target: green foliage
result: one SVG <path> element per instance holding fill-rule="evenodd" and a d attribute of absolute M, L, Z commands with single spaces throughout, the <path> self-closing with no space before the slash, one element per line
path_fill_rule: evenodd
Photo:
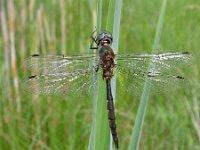
<path fill-rule="evenodd" d="M 142 129 L 144 120 L 147 107 L 148 103 L 149 95 L 150 97 L 151 86 L 150 82 L 147 78 L 145 81 L 144 88 L 142 94 L 140 103 L 137 114 L 136 119 L 134 126 L 132 135 L 129 147 L 128 149 L 131 150 L 136 150 L 139 148 L 139 144 L 141 136 Z M 152 53 L 156 53 L 160 39 L 163 25 L 165 11 L 167 3 L 167 0 L 163 0 L 161 9 L 159 18 L 158 23 L 154 40 L 153 48 L 152 49 Z M 153 67 L 154 64 L 152 63 L 153 64 L 149 64 L 149 71 L 151 67 Z"/>
<path fill-rule="evenodd" d="M 27 0 L 17 1 L 13 1 L 15 12 L 11 13 L 9 5 L 11 1 L 2 0 L 0 7 L 1 12 L 0 31 L 0 47 L 1 51 L 0 56 L 0 92 L 0 146 L 2 150 L 19 149 L 51 149 L 56 150 L 65 149 L 70 150 L 87 149 L 90 135 L 90 131 L 92 127 L 93 99 L 87 95 L 83 98 L 66 96 L 66 97 L 33 95 L 25 92 L 21 85 L 27 74 L 23 62 L 25 58 L 34 53 L 43 53 L 47 54 L 63 53 L 67 55 L 74 54 L 91 53 L 90 47 L 90 36 L 96 23 L 96 3 L 87 0 L 79 1 L 68 0 L 52 1 Z M 198 125 L 199 103 L 200 96 L 199 91 L 199 73 L 200 67 L 199 58 L 187 69 L 178 71 L 190 79 L 191 86 L 181 90 L 164 95 L 153 95 L 149 97 L 149 100 L 140 143 L 140 149 L 151 149 L 155 150 L 170 149 L 200 149 L 199 142 L 199 135 Z M 200 35 L 199 22 L 200 18 L 199 11 L 199 0 L 168 0 L 163 29 L 158 48 L 158 52 L 173 51 L 188 51 L 198 58 L 200 49 L 199 43 Z M 144 53 L 151 52 L 162 1 L 156 0 L 148 1 L 132 0 L 134 1 L 123 0 L 120 28 L 119 49 L 119 53 L 129 53 L 140 52 Z M 132 92 L 128 92 L 123 88 L 116 85 L 116 102 L 117 122 L 119 137 L 120 149 L 127 149 L 130 141 L 132 129 L 135 123 L 135 118 L 139 103 L 140 96 L 135 96 Z M 102 28 L 106 29 L 108 11 L 113 5 L 108 6 L 109 2 L 105 1 L 102 8 Z M 5 36 L 2 27 L 2 12 L 4 12 L 6 17 L 8 56 L 5 50 L 6 44 L 4 40 Z M 10 36 L 11 28 L 10 15 L 14 15 L 14 44 L 10 42 Z M 16 62 L 11 59 L 11 49 L 12 45 L 15 49 Z M 17 76 L 19 88 L 14 85 Z M 107 135 L 105 135 L 102 139 L 108 142 Z M 108 112 L 103 110 L 106 117 Z M 104 95 L 100 97 L 105 101 Z M 6 55 L 9 58 L 6 62 Z M 102 119 L 106 124 L 107 120 Z M 18 104 L 20 109 L 17 109 Z"/>

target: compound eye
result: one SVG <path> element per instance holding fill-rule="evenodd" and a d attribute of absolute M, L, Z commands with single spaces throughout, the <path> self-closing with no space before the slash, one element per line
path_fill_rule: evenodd
<path fill-rule="evenodd" d="M 108 38 L 112 38 L 112 35 L 111 34 L 107 34 L 106 35 Z"/>
<path fill-rule="evenodd" d="M 102 39 L 106 36 L 104 35 L 106 34 L 102 33 L 98 35 L 98 39 Z"/>

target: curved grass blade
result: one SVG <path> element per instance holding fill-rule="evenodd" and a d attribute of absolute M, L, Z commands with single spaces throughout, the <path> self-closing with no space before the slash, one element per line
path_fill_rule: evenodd
<path fill-rule="evenodd" d="M 105 128 L 103 129 L 101 125 L 102 122 L 106 122 L 103 120 L 103 116 L 100 115 L 103 113 L 99 113 L 103 111 L 103 108 L 105 104 L 102 102 L 106 101 L 102 99 L 104 98 L 100 98 L 105 96 L 105 91 L 101 91 L 102 88 L 100 87 L 105 87 L 105 85 L 100 85 L 104 82 L 100 80 L 102 78 L 98 78 L 98 75 L 94 75 L 93 78 L 93 80 L 97 80 L 98 81 L 96 85 L 94 86 L 93 101 L 93 121 L 91 130 L 90 139 L 88 147 L 88 150 L 92 150 L 97 149 L 97 150 L 104 149 L 106 149 L 101 146 L 104 146 L 105 140 L 103 141 L 100 139 L 107 139 L 103 137 L 100 137 L 105 135 L 106 134 L 102 135 L 100 134 L 106 131 L 101 131 L 105 129 Z M 102 0 L 98 0 L 97 3 L 97 17 L 96 21 L 97 33 L 99 33 L 101 28 L 102 20 Z"/>
<path fill-rule="evenodd" d="M 106 95 L 106 91 L 105 80 L 104 82 L 100 76 L 98 79 L 98 84 L 94 90 L 94 94 L 93 117 L 93 122 L 88 149 L 93 149 L 97 150 L 106 149 L 108 148 L 109 140 L 109 136 L 110 130 L 108 124 L 107 114 L 106 107 L 107 109 Z M 119 28 L 121 9 L 121 2 L 120 0 L 117 4 L 114 0 L 110 0 L 109 5 L 107 23 L 106 29 L 109 31 L 112 31 L 116 33 L 113 37 L 114 39 L 113 45 L 117 51 L 118 47 Z M 103 1 L 99 0 L 97 6 L 98 9 L 97 14 L 97 33 L 99 33 L 101 28 L 102 16 L 102 2 Z M 114 79 L 113 88 L 114 98 L 115 96 L 115 89 L 116 89 L 115 85 L 116 79 Z M 110 142 L 110 149 L 112 149 L 112 142 Z M 94 77 L 95 80 L 98 77 Z M 114 25 L 114 30 L 113 28 Z"/>
<path fill-rule="evenodd" d="M 100 77 L 99 76 L 98 83 L 98 92 L 96 110 L 96 120 L 95 137 L 95 150 L 97 150 L 108 149 L 109 141 L 109 129 L 108 122 L 107 111 L 106 92 L 106 88 L 105 81 Z M 101 30 L 101 24 L 102 20 L 101 16 L 102 12 L 102 3 L 98 3 L 100 4 L 98 7 L 100 11 L 98 11 L 97 32 L 98 34 Z"/>
<path fill-rule="evenodd" d="M 150 81 L 146 79 L 143 91 L 140 102 L 139 108 L 137 113 L 135 125 L 134 125 L 132 134 L 131 139 L 128 150 L 137 150 L 139 146 L 138 147 L 140 139 L 143 125 L 145 114 L 147 106 L 150 93 L 151 86 Z M 167 1 L 168 0 L 163 0 L 162 5 L 158 22 L 157 26 L 156 33 L 154 40 L 154 42 L 152 52 L 153 54 L 157 50 L 160 39 L 161 34 L 162 30 L 163 23 L 164 21 L 164 17 Z M 149 64 L 149 70 L 153 65 L 154 64 Z"/>
<path fill-rule="evenodd" d="M 107 19 L 106 30 L 112 33 L 114 32 L 113 29 L 114 20 L 115 6 L 115 0 L 111 0 L 109 1 L 108 14 Z M 114 86 L 116 79 L 117 78 L 112 78 L 111 82 L 111 86 L 113 98 L 114 102 L 115 100 L 115 89 L 114 91 L 115 85 Z M 109 140 L 110 138 L 109 143 L 109 149 L 111 150 L 112 148 L 112 137 L 111 132 L 109 135 L 108 133 Z M 115 38 L 114 36 L 113 38 Z"/>
<path fill-rule="evenodd" d="M 115 0 L 111 0 L 109 1 L 108 14 L 107 19 L 106 30 L 112 33 L 113 31 L 114 20 L 115 8 L 115 2 L 116 4 Z"/>
<path fill-rule="evenodd" d="M 108 16 L 109 15 L 107 19 L 107 29 L 110 29 L 112 32 L 113 30 L 113 42 L 112 47 L 116 55 L 118 52 L 118 44 L 119 38 L 120 24 L 121 10 L 122 6 L 122 2 L 121 0 L 115 1 L 116 0 L 111 0 L 109 6 L 110 10 L 109 8 L 109 12 Z M 111 84 L 111 85 L 113 97 L 114 102 L 115 102 L 116 92 L 116 74 L 112 77 Z M 112 136 L 110 133 L 110 149 L 112 149 Z M 114 20 L 111 21 L 112 17 L 110 16 L 114 16 Z M 116 61 L 115 63 L 117 63 Z M 114 6 L 116 7 L 113 7 Z M 112 28 L 112 30 L 111 29 Z"/>

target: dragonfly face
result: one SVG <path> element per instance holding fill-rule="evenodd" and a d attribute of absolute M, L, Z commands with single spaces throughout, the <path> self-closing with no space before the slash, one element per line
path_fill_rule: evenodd
<path fill-rule="evenodd" d="M 112 43 L 113 39 L 111 34 L 107 32 L 103 32 L 99 34 L 98 33 L 97 40 L 97 45 L 100 46 L 110 46 Z"/>

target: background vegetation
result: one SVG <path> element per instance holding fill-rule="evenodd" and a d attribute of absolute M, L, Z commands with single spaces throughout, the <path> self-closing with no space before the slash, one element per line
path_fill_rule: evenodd
<path fill-rule="evenodd" d="M 88 145 L 92 120 L 92 99 L 88 96 L 84 98 L 65 97 L 32 95 L 26 92 L 22 84 L 27 75 L 26 67 L 23 63 L 24 59 L 31 54 L 36 53 L 53 54 L 51 53 L 77 54 L 89 52 L 90 40 L 90 34 L 94 30 L 96 13 L 96 3 L 91 0 L 74 1 L 70 0 L 65 1 L 47 0 L 42 1 L 36 0 L 0 0 L 0 22 L 1 26 L 0 33 L 0 112 L 0 149 L 4 150 L 17 149 L 70 149 L 86 149 Z M 169 149 L 200 149 L 200 109 L 200 92 L 199 64 L 200 46 L 199 42 L 200 36 L 200 2 L 197 0 L 168 0 L 162 35 L 159 47 L 159 52 L 172 51 L 189 51 L 194 55 L 195 60 L 189 69 L 180 70 L 189 80 L 190 84 L 182 89 L 171 93 L 151 96 L 149 102 L 145 119 L 143 131 L 140 144 L 140 149 L 154 149 L 158 150 Z M 135 0 L 131 1 L 123 0 L 119 46 L 119 53 L 128 53 L 139 52 L 146 53 L 151 52 L 157 22 L 161 5 L 161 0 L 155 0 L 147 1 Z M 116 103 L 117 121 L 120 144 L 120 149 L 127 149 L 139 102 L 140 96 L 136 96 L 131 92 L 127 92 L 123 88 L 117 87 Z M 108 2 L 105 1 L 103 7 L 103 27 L 107 26 L 106 25 Z"/>

